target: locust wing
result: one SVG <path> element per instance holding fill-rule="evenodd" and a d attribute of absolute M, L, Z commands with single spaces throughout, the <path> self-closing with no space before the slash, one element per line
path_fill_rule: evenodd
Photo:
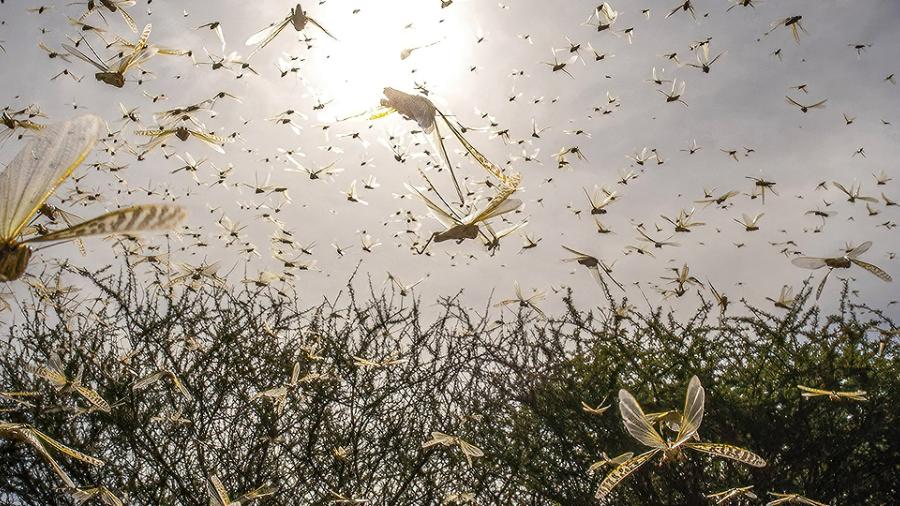
<path fill-rule="evenodd" d="M 645 414 L 637 401 L 628 391 L 621 389 L 619 392 L 619 403 L 620 411 L 626 430 L 636 439 L 647 446 L 658 449 L 664 449 L 668 447 L 660 434 L 650 425 Z"/>
<path fill-rule="evenodd" d="M 68 228 L 30 239 L 26 242 L 45 242 L 69 240 L 87 236 L 122 234 L 146 231 L 163 231 L 172 229 L 186 217 L 186 212 L 179 206 L 160 204 L 147 204 L 117 210 Z"/>
<path fill-rule="evenodd" d="M 603 503 L 614 487 L 643 465 L 651 458 L 659 452 L 658 448 L 644 453 L 615 467 L 605 478 L 601 483 L 595 495 L 596 499 Z"/>
<path fill-rule="evenodd" d="M 694 436 L 701 425 L 704 413 L 705 392 L 697 376 L 693 376 L 690 381 L 687 390 L 684 409 L 678 435 L 672 446 L 678 446 Z"/>
<path fill-rule="evenodd" d="M 826 266 L 826 262 L 824 258 L 806 257 L 800 257 L 792 259 L 791 263 L 796 266 L 807 269 L 812 269 L 814 270 Z"/>
<path fill-rule="evenodd" d="M 290 22 L 291 17 L 289 16 L 275 24 L 265 28 L 248 38 L 244 45 L 251 46 L 258 45 L 257 50 L 260 50 L 270 43 Z"/>
<path fill-rule="evenodd" d="M 850 258 L 851 262 L 855 264 L 868 271 L 879 278 L 886 282 L 892 282 L 892 277 L 883 270 L 875 265 L 862 261 L 855 258 Z"/>
<path fill-rule="evenodd" d="M 765 467 L 766 462 L 763 458 L 748 450 L 731 445 L 716 443 L 686 443 L 684 446 L 695 450 L 717 456 L 728 458 L 734 460 L 756 467 Z"/>
<path fill-rule="evenodd" d="M 69 121 L 51 125 L 31 139 L 12 161 L 0 176 L 0 242 L 10 241 L 16 238 L 32 217 L 60 185 L 84 160 L 97 142 L 103 121 L 92 115 L 84 115 Z"/>

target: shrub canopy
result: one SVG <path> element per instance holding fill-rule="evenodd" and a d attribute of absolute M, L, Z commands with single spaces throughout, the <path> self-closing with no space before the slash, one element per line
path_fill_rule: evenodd
<path fill-rule="evenodd" d="M 826 316 L 808 302 L 808 288 L 788 312 L 745 307 L 743 316 L 723 316 L 713 305 L 703 305 L 687 318 L 657 310 L 647 313 L 608 299 L 607 310 L 581 310 L 570 292 L 565 297 L 566 311 L 545 321 L 525 308 L 515 316 L 465 308 L 458 295 L 427 303 L 371 288 L 361 295 L 350 285 L 337 299 L 301 309 L 292 295 L 250 285 L 201 284 L 194 289 L 170 288 L 124 273 L 70 271 L 82 288 L 78 301 L 53 278 L 46 278 L 6 331 L 0 349 L 0 392 L 37 392 L 25 405 L 0 397 L 0 421 L 28 423 L 66 445 L 106 461 L 105 467 L 94 467 L 54 453 L 65 471 L 80 487 L 105 486 L 130 504 L 207 505 L 206 480 L 215 473 L 233 498 L 268 483 L 278 489 L 259 504 L 317 504 L 368 498 L 369 504 L 414 505 L 470 500 L 479 504 L 596 504 L 593 495 L 609 466 L 591 475 L 586 470 L 602 456 L 646 450 L 623 427 L 616 400 L 620 387 L 632 392 L 647 412 L 681 408 L 688 379 L 697 374 L 706 390 L 706 414 L 699 432 L 701 440 L 739 445 L 764 457 L 769 465 L 759 469 L 693 452 L 680 462 L 649 463 L 618 486 L 611 496 L 615 504 L 709 504 L 703 495 L 749 484 L 761 499 L 769 492 L 795 492 L 831 504 L 888 504 L 897 497 L 900 480 L 900 386 L 895 326 L 879 311 L 855 304 L 846 286 L 838 312 Z M 65 504 L 71 492 L 31 447 L 0 438 L 0 504 Z M 112 407 L 107 413 L 65 388 L 58 390 L 28 369 L 48 362 L 57 351 L 70 378 L 83 366 L 82 384 L 97 391 Z M 830 390 L 865 390 L 869 400 L 860 402 L 801 397 L 797 384 Z M 470 467 L 458 446 L 424 446 L 434 431 L 455 436 L 483 450 Z M 601 415 L 586 412 L 581 404 L 613 406 Z"/>

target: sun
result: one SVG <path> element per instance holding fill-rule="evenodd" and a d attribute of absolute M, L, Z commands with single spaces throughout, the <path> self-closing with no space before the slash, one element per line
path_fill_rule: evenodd
<path fill-rule="evenodd" d="M 359 114 L 378 105 L 384 87 L 389 86 L 414 93 L 418 85 L 436 89 L 446 89 L 454 85 L 455 76 L 461 72 L 468 39 L 465 27 L 458 24 L 448 11 L 440 9 L 440 4 L 418 0 L 387 0 L 367 2 L 339 25 L 329 26 L 325 9 L 319 16 L 310 9 L 309 14 L 317 18 L 338 40 L 327 40 L 319 34 L 318 41 L 328 55 L 327 59 L 318 63 L 304 76 L 310 86 L 333 101 L 322 115 L 334 118 Z"/>

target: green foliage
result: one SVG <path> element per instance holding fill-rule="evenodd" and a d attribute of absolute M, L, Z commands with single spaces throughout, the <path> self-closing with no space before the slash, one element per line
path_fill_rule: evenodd
<path fill-rule="evenodd" d="M 369 499 L 370 504 L 439 504 L 452 493 L 473 492 L 478 504 L 596 504 L 592 496 L 608 467 L 591 477 L 586 470 L 604 452 L 610 456 L 645 449 L 625 432 L 617 407 L 617 390 L 627 388 L 649 412 L 681 408 L 688 377 L 697 374 L 706 389 L 706 415 L 699 433 L 703 440 L 742 446 L 766 458 L 768 466 L 760 470 L 693 452 L 680 462 L 647 464 L 612 492 L 615 504 L 707 504 L 704 494 L 752 484 L 756 493 L 795 492 L 832 504 L 890 504 L 900 482 L 900 390 L 896 336 L 876 331 L 895 328 L 880 312 L 854 304 L 846 287 L 839 312 L 825 316 L 807 303 L 808 289 L 786 315 L 742 307 L 743 316 L 723 317 L 706 304 L 686 319 L 658 310 L 644 314 L 612 304 L 606 312 L 582 311 L 568 293 L 564 314 L 541 321 L 525 309 L 513 319 L 468 309 L 454 296 L 429 305 L 370 287 L 363 298 L 350 285 L 337 299 L 301 309 L 293 296 L 263 287 L 205 284 L 196 289 L 170 288 L 126 274 L 75 272 L 64 275 L 83 288 L 75 297 L 49 279 L 19 311 L 0 348 L 0 391 L 38 391 L 33 409 L 4 402 L 2 420 L 30 423 L 62 442 L 108 462 L 102 469 L 59 458 L 67 472 L 82 486 L 106 485 L 130 504 L 207 504 L 204 479 L 215 472 L 235 497 L 267 482 L 279 489 L 259 504 L 326 504 L 340 496 Z M 29 447 L 0 439 L 0 504 L 64 504 L 62 483 Z M 71 377 L 84 364 L 83 382 L 114 405 L 111 413 L 84 410 L 86 403 L 27 372 L 25 364 L 41 365 L 58 349 Z M 470 469 L 457 447 L 421 447 L 433 430 L 456 435 L 485 451 Z M 867 403 L 801 398 L 797 384 L 827 389 L 868 391 Z M 167 377 L 137 392 L 133 382 L 161 368 L 172 371 L 192 395 L 187 400 Z M 281 386 L 288 388 L 283 409 L 254 394 Z M 605 399 L 613 407 L 600 416 L 583 411 L 581 401 L 595 406 Z M 375 361 L 406 360 L 382 367 L 363 367 L 353 356 Z M 158 419 L 177 410 L 191 423 L 183 424 Z M 288 385 L 295 362 L 302 378 L 295 387 Z"/>

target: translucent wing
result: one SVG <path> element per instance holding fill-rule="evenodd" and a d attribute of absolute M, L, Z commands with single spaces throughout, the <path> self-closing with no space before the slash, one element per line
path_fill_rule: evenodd
<path fill-rule="evenodd" d="M 244 45 L 248 46 L 259 45 L 259 49 L 261 49 L 271 42 L 288 24 L 290 21 L 290 15 L 280 22 L 265 28 L 248 38 Z"/>
<path fill-rule="evenodd" d="M 824 107 L 824 105 L 827 101 L 827 100 L 828 99 L 822 100 L 807 107 L 810 108 L 815 108 Z M 796 34 L 796 29 L 795 32 Z"/>
<path fill-rule="evenodd" d="M 225 144 L 227 141 L 220 137 L 213 134 L 209 134 L 201 132 L 195 131 L 191 131 L 190 134 L 202 141 L 213 149 L 223 155 L 225 152 L 221 145 Z"/>
<path fill-rule="evenodd" d="M 812 397 L 826 395 L 830 395 L 831 392 L 819 389 L 809 387 L 801 385 L 797 385 L 797 388 L 803 391 L 804 393 L 800 394 L 804 397 Z"/>
<path fill-rule="evenodd" d="M 847 253 L 847 256 L 852 259 L 857 257 L 861 255 L 870 249 L 873 243 L 870 241 L 866 241 L 858 246 Z"/>
<path fill-rule="evenodd" d="M 517 199 L 508 199 L 517 189 L 511 186 L 503 186 L 499 191 L 488 203 L 485 208 L 476 215 L 470 218 L 466 218 L 465 222 L 471 224 L 477 223 L 518 209 L 523 203 Z"/>
<path fill-rule="evenodd" d="M 96 466 L 101 467 L 105 465 L 103 461 L 94 457 L 82 453 L 66 446 L 49 436 L 34 428 L 30 430 L 40 439 L 61 453 L 71 458 Z"/>
<path fill-rule="evenodd" d="M 804 257 L 800 257 L 792 259 L 791 263 L 798 267 L 809 269 L 818 269 L 825 266 L 826 262 L 824 258 Z"/>
<path fill-rule="evenodd" d="M 619 392 L 619 402 L 620 411 L 626 430 L 637 440 L 646 445 L 654 448 L 663 449 L 667 447 L 666 443 L 656 430 L 649 424 L 645 415 L 642 409 L 636 400 L 628 391 L 621 389 Z"/>
<path fill-rule="evenodd" d="M 489 203 L 487 208 L 482 211 L 474 218 L 469 223 L 476 223 L 487 220 L 500 215 L 515 211 L 522 206 L 522 201 L 518 199 L 507 199 L 497 202 L 494 199 Z"/>
<path fill-rule="evenodd" d="M 120 60 L 117 66 L 118 72 L 124 74 L 138 59 L 143 53 L 149 39 L 150 34 L 152 30 L 152 24 L 147 24 L 144 28 L 140 38 L 136 43 L 131 53 Z"/>
<path fill-rule="evenodd" d="M 307 17 L 308 21 L 315 25 L 317 27 L 323 32 L 331 38 L 335 40 L 338 40 L 319 23 L 314 19 L 310 17 Z"/>
<path fill-rule="evenodd" d="M 132 386 L 132 390 L 136 391 L 140 390 L 158 381 L 162 377 L 163 371 L 157 371 L 145 377 L 138 380 Z"/>
<path fill-rule="evenodd" d="M 381 119 L 393 113 L 398 112 L 395 109 L 387 107 L 380 107 L 367 118 L 370 120 L 376 120 Z"/>
<path fill-rule="evenodd" d="M 99 63 L 93 59 L 83 53 L 79 50 L 67 44 L 62 44 L 63 48 L 72 55 L 92 65 L 98 69 L 102 72 L 108 72 L 109 68 Z"/>
<path fill-rule="evenodd" d="M 449 227 L 460 224 L 458 220 L 450 215 L 444 210 L 432 201 L 420 191 L 416 188 L 406 184 L 407 189 L 414 191 L 426 204 L 434 213 L 437 218 L 445 225 Z"/>
<path fill-rule="evenodd" d="M 166 136 L 173 135 L 176 131 L 172 129 L 165 130 L 155 129 L 151 129 L 149 130 L 136 130 L 134 133 L 137 135 L 153 137 Z"/>
<path fill-rule="evenodd" d="M 704 412 L 705 392 L 697 376 L 693 376 L 689 383 L 686 395 L 685 404 L 678 436 L 673 446 L 678 446 L 692 437 L 698 430 L 702 422 Z"/>
<path fill-rule="evenodd" d="M 60 387 L 67 383 L 67 379 L 65 375 L 58 371 L 41 366 L 28 366 L 27 368 L 30 372 L 43 378 L 53 383 L 55 386 Z"/>
<path fill-rule="evenodd" d="M 438 112 L 441 116 L 454 135 L 464 147 L 469 154 L 486 170 L 500 180 L 504 180 L 504 177 L 500 168 L 494 164 L 483 155 L 472 145 L 468 141 L 449 121 L 443 113 L 438 110 Z"/>
<path fill-rule="evenodd" d="M 853 258 L 850 260 L 855 264 L 868 271 L 876 276 L 886 282 L 892 282 L 892 277 L 880 268 L 872 264 Z"/>
<path fill-rule="evenodd" d="M 713 443 L 687 443 L 683 446 L 702 452 L 717 456 L 728 458 L 734 460 L 756 467 L 763 467 L 767 464 L 763 458 L 747 450 L 737 447 L 725 444 Z"/>
<path fill-rule="evenodd" d="M 277 491 L 277 487 L 270 484 L 266 484 L 261 486 L 242 495 L 238 500 L 240 503 L 252 501 L 258 498 L 265 497 L 273 494 Z"/>
<path fill-rule="evenodd" d="M 50 466 L 54 471 L 63 481 L 69 487 L 75 487 L 75 483 L 67 474 L 53 457 L 46 449 L 38 438 L 39 431 L 32 429 L 24 429 L 21 433 L 21 435 L 27 443 L 31 445 Z"/>
<path fill-rule="evenodd" d="M 0 242 L 13 240 L 26 225 L 28 221 L 64 180 L 77 168 L 90 152 L 97 141 L 102 124 L 98 116 L 84 115 L 69 121 L 51 125 L 28 142 L 0 176 Z"/>
<path fill-rule="evenodd" d="M 582 252 L 573 249 L 564 245 L 561 245 L 563 249 L 579 257 L 589 257 L 593 258 L 592 256 Z M 574 258 L 570 259 L 566 259 L 563 261 L 578 261 L 582 259 L 580 258 Z"/>
<path fill-rule="evenodd" d="M 160 231 L 169 230 L 173 228 L 186 217 L 186 212 L 180 206 L 157 204 L 150 204 L 130 207 L 111 212 L 69 228 L 31 239 L 25 242 L 45 242 L 67 240 L 86 236 L 101 235 L 123 234 L 144 231 Z"/>
<path fill-rule="evenodd" d="M 453 165 L 450 161 L 438 124 L 435 121 L 434 125 L 434 129 L 431 134 L 432 142 L 435 143 L 440 151 L 442 158 L 445 164 L 450 172 L 456 189 L 461 201 L 464 200 L 461 189 L 460 189 Z"/>
<path fill-rule="evenodd" d="M 137 32 L 137 26 L 135 21 L 132 16 L 123 9 L 119 8 L 118 10 L 120 13 L 123 19 L 133 32 Z"/>
<path fill-rule="evenodd" d="M 188 401 L 192 401 L 194 399 L 190 393 L 179 378 L 175 374 L 171 374 L 172 380 L 176 388 L 183 397 Z"/>
<path fill-rule="evenodd" d="M 438 444 L 445 445 L 451 444 L 454 438 L 452 436 L 439 432 L 435 431 L 431 433 L 432 439 L 423 443 L 422 444 L 422 448 L 427 448 Z"/>
<path fill-rule="evenodd" d="M 658 452 L 658 448 L 644 453 L 614 468 L 601 483 L 594 497 L 602 503 L 613 489 L 616 486 L 627 477 L 638 469 Z"/>
<path fill-rule="evenodd" d="M 470 467 L 472 464 L 472 459 L 474 458 L 483 457 L 484 455 L 483 451 L 479 448 L 459 438 L 459 447 L 467 461 Z"/>
<path fill-rule="evenodd" d="M 216 475 L 210 475 L 207 484 L 207 489 L 210 500 L 210 506 L 231 506 L 231 501 L 227 492 L 220 480 Z"/>
<path fill-rule="evenodd" d="M 90 404 L 104 412 L 109 412 L 111 408 L 107 401 L 100 396 L 97 392 L 87 387 L 81 386 L 75 386 L 76 391 L 86 399 Z"/>

